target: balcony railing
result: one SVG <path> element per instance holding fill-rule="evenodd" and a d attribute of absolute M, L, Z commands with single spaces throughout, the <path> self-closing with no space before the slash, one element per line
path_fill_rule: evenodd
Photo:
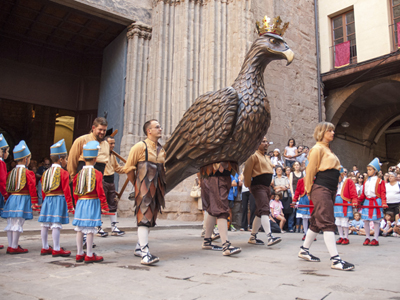
<path fill-rule="evenodd" d="M 352 64 L 356 64 L 357 62 L 357 50 L 356 45 L 352 45 L 351 47 L 350 45 L 350 65 Z M 331 46 L 329 49 L 330 53 L 331 53 L 332 61 L 332 69 L 335 69 L 335 59 L 336 55 L 335 50 L 335 46 Z"/>
<path fill-rule="evenodd" d="M 399 49 L 398 38 L 397 28 L 397 24 L 390 24 L 389 27 L 391 35 L 392 45 L 392 51 L 395 52 Z"/>

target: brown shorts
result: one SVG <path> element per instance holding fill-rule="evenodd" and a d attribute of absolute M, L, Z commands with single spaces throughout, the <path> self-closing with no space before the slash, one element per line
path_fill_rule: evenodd
<path fill-rule="evenodd" d="M 261 218 L 262 215 L 270 215 L 270 206 L 269 204 L 271 196 L 271 188 L 264 185 L 254 185 L 249 188 L 250 192 L 254 196 L 255 200 L 256 208 L 255 214 L 256 216 Z"/>
<path fill-rule="evenodd" d="M 317 233 L 321 231 L 335 231 L 336 228 L 334 214 L 334 207 L 335 201 L 336 191 L 329 190 L 328 188 L 315 184 L 313 184 L 311 192 L 311 198 L 314 205 L 314 209 L 311 215 L 310 222 L 310 228 L 312 231 Z"/>
<path fill-rule="evenodd" d="M 116 195 L 115 184 L 106 182 L 103 179 L 103 187 L 106 198 L 110 212 L 116 212 L 118 204 L 116 200 Z"/>
<path fill-rule="evenodd" d="M 221 219 L 228 219 L 229 215 L 229 202 L 228 197 L 231 186 L 231 176 L 212 176 L 201 180 L 201 188 L 202 192 L 201 194 L 202 200 L 203 210 L 207 211 L 209 215 Z"/>

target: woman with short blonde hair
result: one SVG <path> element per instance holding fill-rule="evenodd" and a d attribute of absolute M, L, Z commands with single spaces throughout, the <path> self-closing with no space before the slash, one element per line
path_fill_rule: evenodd
<path fill-rule="evenodd" d="M 314 205 L 310 220 L 310 226 L 306 234 L 306 237 L 298 255 L 298 257 L 311 262 L 320 262 L 319 258 L 312 255 L 309 251 L 311 245 L 321 230 L 323 231 L 325 244 L 330 254 L 332 263 L 330 268 L 341 270 L 350 270 L 354 269 L 354 265 L 344 261 L 340 257 L 337 250 L 335 236 L 335 230 L 336 228 L 334 214 L 334 206 L 339 180 L 341 166 L 338 157 L 331 151 L 329 143 L 333 140 L 335 127 L 332 123 L 326 122 L 321 122 L 316 127 L 314 131 L 314 137 L 317 142 L 312 148 L 309 153 L 304 182 L 307 194 Z"/>

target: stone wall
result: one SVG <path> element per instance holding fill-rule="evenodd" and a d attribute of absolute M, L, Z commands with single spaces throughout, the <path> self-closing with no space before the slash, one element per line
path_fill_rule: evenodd
<path fill-rule="evenodd" d="M 287 68 L 284 61 L 272 62 L 265 71 L 265 82 L 272 113 L 272 124 L 268 133 L 270 141 L 274 141 L 274 146 L 283 149 L 289 137 L 295 138 L 298 144 L 313 145 L 312 134 L 318 119 L 316 56 L 314 25 L 314 6 L 311 0 L 290 1 L 256 0 L 221 0 L 213 1 L 189 0 L 183 1 L 171 0 L 169 1 L 153 1 L 151 30 L 151 38 L 148 44 L 138 36 L 137 43 L 143 45 L 128 53 L 128 69 L 141 70 L 135 78 L 127 73 L 127 88 L 125 100 L 125 120 L 121 153 L 126 156 L 132 144 L 144 138 L 140 128 L 146 119 L 155 118 L 159 120 L 163 129 L 163 143 L 170 135 L 184 113 L 199 95 L 231 85 L 238 74 L 247 51 L 256 37 L 255 21 L 261 21 L 266 14 L 272 17 L 280 15 L 284 22 L 291 22 L 284 37 L 290 47 L 295 53 L 295 60 Z M 194 214 L 201 219 L 201 213 L 196 210 L 197 204 L 188 196 L 194 179 L 189 178 L 167 195 L 167 210 L 161 217 L 188 218 L 187 214 Z M 123 200 L 133 188 L 129 184 Z M 121 177 L 120 186 L 126 180 Z"/>

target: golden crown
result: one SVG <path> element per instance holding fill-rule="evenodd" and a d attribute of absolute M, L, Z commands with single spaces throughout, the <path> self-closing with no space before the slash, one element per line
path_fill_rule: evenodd
<path fill-rule="evenodd" d="M 282 28 L 281 27 L 282 21 L 280 17 L 281 16 L 274 18 L 272 22 L 270 18 L 266 16 L 265 16 L 262 21 L 262 25 L 257 20 L 256 24 L 257 30 L 260 36 L 268 32 L 283 36 L 289 25 L 289 22 L 285 23 L 284 24 Z"/>

